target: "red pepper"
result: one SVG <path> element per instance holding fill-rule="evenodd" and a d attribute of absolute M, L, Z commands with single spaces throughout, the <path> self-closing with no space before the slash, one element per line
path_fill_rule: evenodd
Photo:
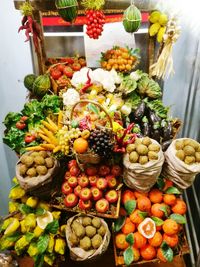
<path fill-rule="evenodd" d="M 85 85 L 84 86 L 80 91 L 81 94 L 85 93 L 88 88 L 94 84 L 92 82 L 91 84 L 91 79 L 89 75 L 89 71 L 88 69 L 87 76 L 88 80 L 87 80 Z"/>
<path fill-rule="evenodd" d="M 29 134 L 26 134 L 24 141 L 27 143 L 29 143 L 33 142 L 36 138 L 36 136 L 32 134 L 27 133 Z"/>

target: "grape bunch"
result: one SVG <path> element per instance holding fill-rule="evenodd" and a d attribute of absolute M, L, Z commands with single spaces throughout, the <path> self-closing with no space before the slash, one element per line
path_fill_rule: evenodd
<path fill-rule="evenodd" d="M 94 39 L 98 39 L 101 34 L 103 30 L 103 26 L 105 23 L 105 16 L 102 10 L 93 10 L 91 9 L 86 11 L 86 15 L 87 23 L 86 22 L 87 27 L 87 31 L 86 32 L 89 37 Z"/>
<path fill-rule="evenodd" d="M 81 134 L 81 132 L 79 128 L 73 128 L 69 130 L 67 126 L 65 126 L 61 129 L 60 129 L 57 135 L 58 135 L 59 144 L 61 147 L 61 151 L 66 155 L 70 154 L 69 153 L 70 143 L 71 139 L 73 139 L 78 138 Z"/>
<path fill-rule="evenodd" d="M 104 158 L 110 158 L 113 148 L 112 136 L 110 132 L 107 130 L 96 129 L 92 131 L 91 130 L 90 136 L 88 140 L 89 142 L 89 146 L 93 151 L 99 155 Z"/>

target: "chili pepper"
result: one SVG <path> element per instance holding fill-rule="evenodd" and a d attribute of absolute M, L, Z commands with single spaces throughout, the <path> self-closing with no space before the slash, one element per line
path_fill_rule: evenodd
<path fill-rule="evenodd" d="M 27 20 L 27 16 L 25 16 L 27 15 L 23 16 L 21 23 L 23 27 L 24 25 L 25 24 Z"/>
<path fill-rule="evenodd" d="M 136 134 L 133 134 L 132 138 L 124 142 L 124 146 L 128 146 L 126 145 L 130 144 L 134 143 L 136 136 Z"/>
<path fill-rule="evenodd" d="M 114 148 L 114 152 L 117 153 L 125 153 L 125 151 L 126 151 L 124 147 L 120 148 L 117 146 L 115 147 Z"/>
<path fill-rule="evenodd" d="M 30 28 L 27 28 L 25 32 L 25 34 L 27 38 L 25 41 L 26 42 L 30 40 L 30 36 L 29 33 L 31 32 Z"/>
<path fill-rule="evenodd" d="M 34 33 L 33 28 L 33 21 L 32 16 L 29 16 L 27 17 L 28 21 L 30 30 L 32 34 Z"/>
<path fill-rule="evenodd" d="M 88 69 L 87 76 L 88 80 L 86 82 L 84 86 L 80 91 L 81 94 L 85 93 L 88 88 L 94 84 L 91 82 L 91 79 L 89 75 L 89 71 Z"/>

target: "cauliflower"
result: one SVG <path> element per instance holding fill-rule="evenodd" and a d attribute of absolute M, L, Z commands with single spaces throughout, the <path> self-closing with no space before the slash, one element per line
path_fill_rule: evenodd
<path fill-rule="evenodd" d="M 74 73 L 72 79 L 71 78 L 71 83 L 74 87 L 78 87 L 81 83 L 82 85 L 86 83 L 88 79 L 87 74 L 89 70 L 89 75 L 91 75 L 92 71 L 90 68 L 85 67 L 81 69 L 81 70 Z"/>
<path fill-rule="evenodd" d="M 74 89 L 73 88 L 69 88 L 63 95 L 63 104 L 66 106 L 71 106 L 75 104 L 76 102 L 80 101 L 80 96 L 78 92 Z"/>

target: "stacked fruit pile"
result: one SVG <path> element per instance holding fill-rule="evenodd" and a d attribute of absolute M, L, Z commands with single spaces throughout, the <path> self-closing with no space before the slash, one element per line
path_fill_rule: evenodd
<path fill-rule="evenodd" d="M 101 214 L 107 213 L 112 215 L 113 207 L 115 207 L 114 212 L 114 217 L 118 216 L 117 215 L 116 204 L 119 198 L 119 192 L 117 189 L 120 181 L 121 169 L 118 165 L 114 165 L 110 167 L 105 165 L 101 165 L 97 167 L 92 166 L 86 167 L 84 171 L 81 171 L 77 164 L 76 160 L 71 160 L 68 164 L 68 170 L 65 174 L 64 181 L 62 185 L 62 193 L 64 194 L 64 198 L 63 202 L 67 208 L 71 208 L 76 207 L 75 212 L 79 207 L 79 210 L 94 210 Z"/>
<path fill-rule="evenodd" d="M 181 226 L 187 222 L 184 216 L 187 210 L 185 202 L 179 197 L 180 191 L 175 187 L 174 187 L 172 182 L 166 179 L 165 184 L 162 184 L 162 189 L 154 188 L 147 193 L 142 193 L 132 190 L 125 190 L 122 195 L 122 203 L 125 207 L 120 209 L 122 217 L 115 222 L 115 244 L 116 248 L 119 253 L 118 255 L 124 255 L 118 257 L 118 261 L 123 261 L 128 265 L 141 259 L 144 260 L 151 260 L 157 258 L 160 260 L 165 262 L 173 260 L 174 252 L 181 244 L 182 231 L 183 227 Z"/>

